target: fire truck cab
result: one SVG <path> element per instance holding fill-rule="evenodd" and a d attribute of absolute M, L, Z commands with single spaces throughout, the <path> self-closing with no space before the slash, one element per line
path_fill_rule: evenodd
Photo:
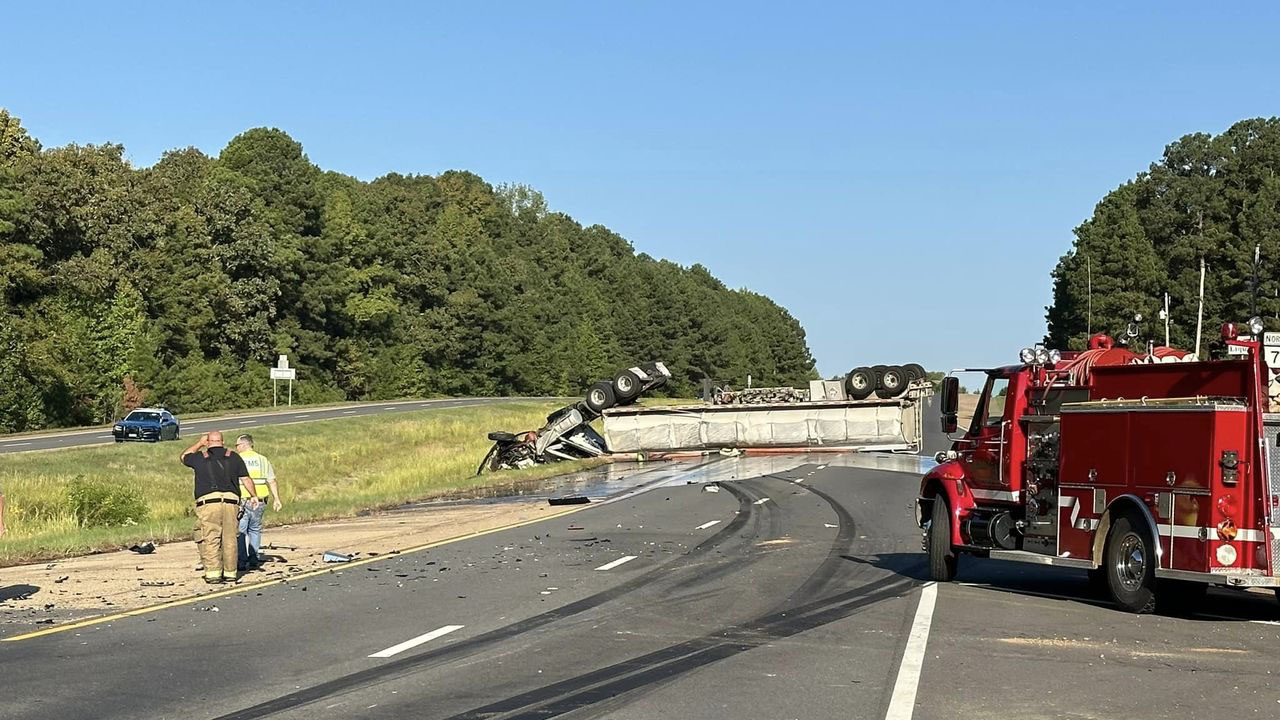
<path fill-rule="evenodd" d="M 951 581 L 961 554 L 1085 569 L 1119 606 L 1134 612 L 1151 612 L 1159 601 L 1185 601 L 1211 586 L 1280 586 L 1280 476 L 1277 443 L 1280 415 L 1267 413 L 1270 371 L 1264 361 L 1260 321 L 1251 321 L 1243 336 L 1232 323 L 1223 327 L 1223 339 L 1232 354 L 1225 360 L 1200 361 L 1186 352 L 1160 347 L 1141 355 L 1112 345 L 1108 337 L 1094 336 L 1087 351 L 1062 354 L 1038 348 L 1022 351 L 1020 364 L 986 370 L 986 380 L 969 428 L 922 479 L 917 509 L 933 580 Z M 958 380 L 950 375 L 942 384 L 943 431 L 957 431 Z"/>

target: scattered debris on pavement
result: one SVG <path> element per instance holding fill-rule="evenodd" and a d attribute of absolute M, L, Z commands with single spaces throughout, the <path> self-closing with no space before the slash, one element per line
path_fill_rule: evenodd
<path fill-rule="evenodd" d="M 153 542 L 149 541 L 139 545 L 134 545 L 128 548 L 131 551 L 140 554 L 150 554 L 154 552 L 156 548 Z"/>
<path fill-rule="evenodd" d="M 330 550 L 323 553 L 323 561 L 327 563 L 341 563 L 350 562 L 353 556 Z"/>

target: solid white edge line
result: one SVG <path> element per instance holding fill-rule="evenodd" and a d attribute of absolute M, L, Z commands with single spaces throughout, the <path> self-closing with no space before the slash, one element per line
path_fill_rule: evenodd
<path fill-rule="evenodd" d="M 700 530 L 704 530 L 713 526 L 721 522 L 720 520 L 712 520 L 696 527 L 695 529 Z"/>
<path fill-rule="evenodd" d="M 922 587 L 912 627 L 908 636 L 890 701 L 884 720 L 910 720 L 913 715 L 919 681 L 936 601 L 937 585 L 931 582 Z"/>
<path fill-rule="evenodd" d="M 410 639 L 368 656 L 370 658 L 386 658 L 391 657 L 399 653 L 460 629 L 464 627 L 463 625 L 447 625 L 416 637 Z"/>
<path fill-rule="evenodd" d="M 594 569 L 597 571 L 605 571 L 613 569 L 621 565 L 637 558 L 639 556 L 624 556 Z"/>

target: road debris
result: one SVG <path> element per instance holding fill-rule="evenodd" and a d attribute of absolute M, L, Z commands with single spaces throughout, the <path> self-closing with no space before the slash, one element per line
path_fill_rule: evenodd
<path fill-rule="evenodd" d="M 156 547 L 154 543 L 150 541 L 139 545 L 134 545 L 128 548 L 131 551 L 140 554 L 150 554 L 155 552 Z"/>
<path fill-rule="evenodd" d="M 58 584 L 62 583 L 69 579 L 69 576 L 63 575 L 53 581 Z"/>
<path fill-rule="evenodd" d="M 328 563 L 341 563 L 350 562 L 353 556 L 330 550 L 323 553 L 323 562 Z"/>
<path fill-rule="evenodd" d="M 585 504 L 590 502 L 589 498 L 584 496 L 567 496 L 569 497 L 553 498 L 548 498 L 548 504 L 554 506 Z"/>
<path fill-rule="evenodd" d="M 265 549 L 278 550 L 284 550 L 297 551 L 298 547 L 290 545 L 277 545 L 273 543 L 268 543 L 265 547 Z"/>
<path fill-rule="evenodd" d="M 721 489 L 716 485 L 705 485 L 703 488 L 703 492 L 712 493 L 718 493 Z"/>
<path fill-rule="evenodd" d="M 141 581 L 139 586 L 146 587 L 164 587 L 173 586 L 175 583 L 171 581 Z"/>

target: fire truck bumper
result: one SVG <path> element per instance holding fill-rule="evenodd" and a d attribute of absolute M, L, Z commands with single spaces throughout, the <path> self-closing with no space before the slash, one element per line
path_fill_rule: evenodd
<path fill-rule="evenodd" d="M 1157 577 L 1178 580 L 1183 580 L 1235 587 L 1280 587 L 1280 577 L 1257 574 L 1246 574 L 1235 572 L 1212 572 L 1208 573 L 1168 569 L 1158 569 L 1156 573 Z"/>

